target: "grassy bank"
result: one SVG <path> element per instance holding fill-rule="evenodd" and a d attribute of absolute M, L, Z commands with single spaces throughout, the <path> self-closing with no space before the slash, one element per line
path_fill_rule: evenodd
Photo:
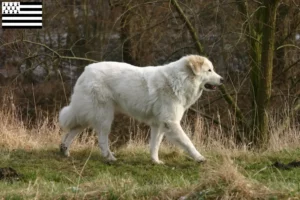
<path fill-rule="evenodd" d="M 300 149 L 292 151 L 283 151 L 275 153 L 270 152 L 261 154 L 250 152 L 206 152 L 205 155 L 209 158 L 209 162 L 199 165 L 181 153 L 164 150 L 161 156 L 166 163 L 165 165 L 153 165 L 149 158 L 149 153 L 139 144 L 136 148 L 125 148 L 116 152 L 119 161 L 112 163 L 107 163 L 101 159 L 98 149 L 85 149 L 74 151 L 71 158 L 66 158 L 60 155 L 57 149 L 52 148 L 36 150 L 27 150 L 19 149 L 12 151 L 1 150 L 0 158 L 1 162 L 1 167 L 8 166 L 13 168 L 23 175 L 19 181 L 0 181 L 1 192 L 0 196 L 5 199 L 127 199 L 213 199 L 217 198 L 262 199 L 279 199 L 291 197 L 300 198 L 300 167 L 289 170 L 281 170 L 270 166 L 276 161 L 290 162 L 300 157 Z"/>
<path fill-rule="evenodd" d="M 299 137 L 297 129 L 293 127 L 286 128 L 287 134 L 283 135 L 277 134 L 275 127 L 268 149 L 261 151 L 251 151 L 243 146 L 235 146 L 230 139 L 225 139 L 217 129 L 210 129 L 209 137 L 205 137 L 199 131 L 193 139 L 200 152 L 209 160 L 205 163 L 199 164 L 194 162 L 183 152 L 164 141 L 160 153 L 161 160 L 165 161 L 165 165 L 153 165 L 151 162 L 148 147 L 146 140 L 139 136 L 121 147 L 113 146 L 118 161 L 109 164 L 101 158 L 99 150 L 95 144 L 95 137 L 87 137 L 87 133 L 79 139 L 72 145 L 70 158 L 63 157 L 58 151 L 61 135 L 57 122 L 45 119 L 35 127 L 27 128 L 13 115 L 8 113 L 0 115 L 0 168 L 11 167 L 23 176 L 18 180 L 0 180 L 0 199 L 277 199 L 300 198 L 300 168 L 295 168 L 288 170 L 283 170 L 271 166 L 276 160 L 285 163 L 300 159 Z M 200 122 L 196 130 L 204 129 Z"/>

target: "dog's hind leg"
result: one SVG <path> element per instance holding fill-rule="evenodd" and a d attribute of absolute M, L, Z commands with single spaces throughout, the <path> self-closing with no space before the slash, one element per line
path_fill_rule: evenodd
<path fill-rule="evenodd" d="M 101 150 L 102 156 L 108 160 L 109 161 L 115 161 L 116 159 L 113 154 L 114 153 L 110 151 L 109 144 L 109 135 L 112 121 L 108 121 L 106 119 L 105 122 L 101 123 L 97 129 L 98 135 L 98 143 Z"/>
<path fill-rule="evenodd" d="M 183 148 L 186 152 L 187 151 L 192 158 L 199 162 L 201 162 L 205 161 L 205 158 L 198 152 L 193 144 L 189 138 L 185 133 L 182 128 L 179 122 L 165 122 L 164 125 L 165 133 L 166 137 L 176 144 Z"/>
<path fill-rule="evenodd" d="M 113 108 L 110 110 L 108 110 L 106 109 L 99 112 L 104 113 L 97 119 L 99 119 L 95 125 L 94 126 L 98 134 L 98 143 L 101 150 L 102 156 L 108 160 L 109 161 L 115 161 L 116 159 L 113 154 L 114 153 L 110 151 L 109 144 L 109 134 L 111 129 L 111 125 L 114 117 Z"/>
<path fill-rule="evenodd" d="M 68 133 L 64 135 L 60 146 L 60 151 L 66 156 L 70 156 L 69 149 L 69 147 L 74 139 L 76 135 L 83 131 L 83 128 L 82 127 L 79 127 L 71 129 Z"/>
<path fill-rule="evenodd" d="M 152 125 L 154 126 L 151 126 L 150 150 L 152 161 L 157 164 L 163 164 L 163 162 L 159 160 L 158 153 L 160 144 L 163 138 L 164 134 L 161 130 L 162 129 L 158 126 Z"/>

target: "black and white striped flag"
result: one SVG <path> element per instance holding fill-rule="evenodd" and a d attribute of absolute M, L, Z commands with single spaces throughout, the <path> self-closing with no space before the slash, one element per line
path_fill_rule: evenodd
<path fill-rule="evenodd" d="M 42 2 L 2 2 L 2 28 L 7 29 L 14 29 L 19 28 L 17 29 L 23 28 L 21 29 L 34 28 L 42 28 Z"/>

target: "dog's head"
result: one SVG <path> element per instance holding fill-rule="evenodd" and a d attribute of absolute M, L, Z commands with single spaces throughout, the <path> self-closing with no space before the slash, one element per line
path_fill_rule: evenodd
<path fill-rule="evenodd" d="M 200 56 L 194 55 L 192 55 L 187 57 L 187 66 L 191 69 L 193 73 L 196 77 L 198 79 L 202 82 L 200 86 L 203 90 L 210 91 L 216 90 L 217 86 L 219 86 L 223 84 L 223 78 L 214 71 L 214 68 L 211 62 L 207 58 Z"/>

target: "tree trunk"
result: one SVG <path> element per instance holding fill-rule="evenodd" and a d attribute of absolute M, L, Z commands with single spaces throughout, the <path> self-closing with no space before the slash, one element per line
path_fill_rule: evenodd
<path fill-rule="evenodd" d="M 261 146 L 267 143 L 270 137 L 269 132 L 268 106 L 271 93 L 273 65 L 276 20 L 276 14 L 279 0 L 264 0 L 262 6 L 254 12 L 254 16 L 250 17 L 248 13 L 249 9 L 247 1 L 242 1 L 236 0 L 238 8 L 243 15 L 242 15 L 247 23 L 246 33 L 247 33 L 250 46 L 251 66 L 251 78 L 253 102 L 252 104 L 253 108 L 252 117 L 253 115 L 252 127 L 252 131 L 249 132 L 248 139 L 258 146 Z"/>
<path fill-rule="evenodd" d="M 261 145 L 267 143 L 270 135 L 269 130 L 268 107 L 271 94 L 272 86 L 273 59 L 274 53 L 275 34 L 276 18 L 276 13 L 279 1 L 280 0 L 264 0 L 263 3 L 264 8 L 263 9 L 263 17 L 262 24 L 263 22 L 262 37 L 261 60 L 261 76 L 259 80 L 260 84 L 257 89 L 258 89 L 257 98 L 257 115 L 258 119 L 257 123 L 258 126 L 255 133 L 256 138 L 255 143 Z"/>
<path fill-rule="evenodd" d="M 122 49 L 122 58 L 123 62 L 124 62 L 135 65 L 136 64 L 132 54 L 133 54 L 132 42 L 131 39 L 130 20 L 131 15 L 130 11 L 127 11 L 128 7 L 125 5 L 121 7 L 123 7 L 123 11 L 124 13 L 121 19 L 121 29 L 120 33 L 121 41 L 123 42 Z"/>

